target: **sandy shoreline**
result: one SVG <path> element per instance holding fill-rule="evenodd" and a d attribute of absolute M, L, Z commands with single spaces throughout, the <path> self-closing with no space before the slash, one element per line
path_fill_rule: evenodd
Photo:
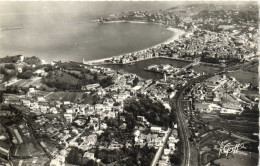
<path fill-rule="evenodd" d="M 140 50 L 132 52 L 120 54 L 121 55 L 116 55 L 112 57 L 99 59 L 95 60 L 86 61 L 86 63 L 91 64 L 95 63 L 96 64 L 104 62 L 106 60 L 110 60 L 114 57 L 118 57 L 132 53 L 135 53 L 145 51 L 150 49 L 153 48 L 160 46 L 163 44 L 168 44 L 172 42 L 173 42 L 179 38 L 179 36 L 184 35 L 182 34 L 186 33 L 185 31 L 180 29 L 169 27 L 170 28 L 165 28 L 168 30 L 172 32 L 172 36 L 168 39 L 167 40 L 153 46 Z M 147 22 L 130 21 L 128 21 L 126 22 L 129 23 L 141 23 L 150 24 Z M 110 21 L 107 23 L 122 23 L 127 21 Z"/>
<path fill-rule="evenodd" d="M 145 21 L 134 21 L 122 20 L 119 20 L 115 21 L 110 21 L 102 22 L 103 24 L 116 23 L 136 23 L 147 24 L 151 24 L 149 22 Z M 91 22 L 100 22 L 98 20 L 94 20 Z"/>

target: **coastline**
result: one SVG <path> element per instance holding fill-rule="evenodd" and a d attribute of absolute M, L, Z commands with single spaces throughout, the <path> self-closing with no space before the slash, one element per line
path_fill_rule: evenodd
<path fill-rule="evenodd" d="M 168 44 L 173 42 L 179 38 L 179 36 L 180 36 L 186 33 L 184 30 L 171 27 L 167 27 L 166 29 L 172 32 L 172 36 L 168 39 L 160 43 L 150 47 L 139 50 L 132 52 L 125 53 L 118 55 L 116 55 L 112 57 L 99 59 L 87 61 L 84 61 L 83 63 L 92 65 L 95 64 L 99 64 L 104 63 L 104 61 L 108 60 L 112 60 L 113 57 L 120 57 L 124 55 L 129 54 L 141 52 L 160 46 L 163 44 Z M 110 21 L 105 23 L 136 23 L 149 24 L 148 22 L 134 21 Z M 158 25 L 162 25 L 164 24 L 160 24 Z"/>
<path fill-rule="evenodd" d="M 151 24 L 145 20 L 141 21 L 142 20 L 138 21 L 134 21 L 122 20 L 117 20 L 115 21 L 108 21 L 102 22 L 103 24 L 116 23 L 136 23 L 147 24 Z M 100 23 L 99 20 L 92 20 L 92 22 L 95 22 Z"/>

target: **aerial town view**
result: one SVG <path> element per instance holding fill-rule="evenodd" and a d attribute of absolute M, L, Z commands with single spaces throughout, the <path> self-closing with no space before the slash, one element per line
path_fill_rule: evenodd
<path fill-rule="evenodd" d="M 43 1 L 33 2 L 14 2 L 0 1 L 0 8 L 0 166 L 257 166 L 259 161 L 259 76 L 258 72 L 259 60 L 259 5 L 257 1 L 232 2 L 224 1 L 141 1 L 124 1 L 114 2 L 110 1 L 58 2 Z"/>

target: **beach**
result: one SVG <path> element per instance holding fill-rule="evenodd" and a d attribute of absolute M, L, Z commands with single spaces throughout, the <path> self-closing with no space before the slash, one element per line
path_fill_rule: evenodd
<path fill-rule="evenodd" d="M 129 53 L 134 53 L 143 52 L 149 50 L 149 49 L 157 47 L 162 45 L 163 44 L 168 44 L 172 42 L 173 42 L 179 38 L 179 36 L 180 36 L 186 33 L 185 31 L 180 29 L 169 27 L 165 29 L 167 29 L 167 30 L 172 32 L 172 36 L 168 39 L 162 42 L 151 47 L 146 48 L 141 50 L 136 51 L 122 54 L 113 56 L 113 57 L 105 58 L 94 60 L 86 61 L 83 63 L 90 64 L 104 64 L 106 60 L 112 60 L 112 58 L 115 57 L 120 57 L 124 55 L 131 54 Z M 107 23 L 121 23 L 126 21 L 110 21 Z M 127 22 L 130 23 L 145 23 L 149 24 L 146 22 L 129 21 Z"/>

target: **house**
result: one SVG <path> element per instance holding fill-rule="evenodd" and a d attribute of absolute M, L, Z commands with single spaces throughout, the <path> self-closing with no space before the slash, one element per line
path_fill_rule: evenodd
<path fill-rule="evenodd" d="M 97 94 L 100 96 L 105 96 L 106 95 L 106 91 L 104 89 L 100 88 L 97 89 Z"/>
<path fill-rule="evenodd" d="M 58 156 L 55 157 L 57 158 L 52 159 L 50 163 L 50 166 L 65 166 L 64 161 L 65 163 L 65 157 L 60 155 Z"/>
<path fill-rule="evenodd" d="M 35 109 L 39 109 L 39 106 L 37 102 L 32 103 L 31 101 L 30 105 L 30 109 L 37 110 Z"/>
<path fill-rule="evenodd" d="M 113 106 L 114 102 L 112 99 L 105 99 L 103 103 L 104 105 L 107 104 L 109 106 Z"/>
<path fill-rule="evenodd" d="M 5 144 L 4 142 L 0 142 L 0 154 L 5 155 L 3 156 L 8 156 L 10 151 L 10 149 L 9 145 Z"/>
<path fill-rule="evenodd" d="M 29 101 L 31 100 L 23 99 L 22 98 L 21 103 L 25 106 L 30 107 L 31 102 Z"/>
<path fill-rule="evenodd" d="M 73 114 L 74 112 L 72 108 L 67 108 L 66 111 L 67 114 Z"/>
<path fill-rule="evenodd" d="M 157 127 L 153 126 L 150 128 L 151 132 L 158 133 L 159 133 L 163 130 L 162 129 L 161 127 Z"/>
<path fill-rule="evenodd" d="M 18 65 L 17 68 L 18 72 L 21 73 L 23 72 L 23 65 Z"/>
<path fill-rule="evenodd" d="M 171 153 L 171 149 L 164 149 L 164 155 L 169 155 Z"/>
<path fill-rule="evenodd" d="M 175 149 L 175 143 L 172 142 L 168 142 L 168 145 L 170 149 L 174 151 Z"/>
<path fill-rule="evenodd" d="M 85 152 L 83 156 L 83 158 L 86 158 L 94 160 L 95 159 L 94 154 L 95 153 Z"/>
<path fill-rule="evenodd" d="M 138 130 L 137 129 L 134 133 L 135 137 L 138 137 L 139 136 L 141 132 Z"/>
<path fill-rule="evenodd" d="M 78 142 L 72 141 L 70 143 L 69 141 L 69 146 L 76 147 L 78 147 Z"/>
<path fill-rule="evenodd" d="M 20 99 L 15 95 L 11 94 L 3 94 L 3 100 L 5 104 L 8 104 L 21 105 Z"/>
<path fill-rule="evenodd" d="M 81 86 L 83 87 L 80 89 L 85 90 L 94 90 L 99 87 L 100 87 L 100 84 L 89 84 L 85 86 Z"/>
<path fill-rule="evenodd" d="M 72 131 L 73 134 L 78 135 L 79 133 L 79 131 L 75 128 L 73 128 Z"/>
<path fill-rule="evenodd" d="M 242 111 L 241 110 L 229 109 L 223 109 L 225 108 L 221 109 L 220 114 L 238 114 Z"/>
<path fill-rule="evenodd" d="M 169 137 L 169 142 L 176 143 L 180 140 L 179 139 L 172 136 Z"/>
<path fill-rule="evenodd" d="M 23 140 L 18 130 L 16 129 L 14 129 L 13 132 L 15 136 L 15 137 L 20 145 L 21 144 L 23 143 Z"/>
<path fill-rule="evenodd" d="M 159 166 L 168 166 L 170 164 L 165 160 L 159 160 L 158 164 L 159 162 Z"/>
<path fill-rule="evenodd" d="M 39 102 L 38 105 L 40 110 L 43 112 L 43 111 L 47 111 L 49 108 L 49 104 L 46 102 Z"/>
<path fill-rule="evenodd" d="M 56 114 L 58 113 L 57 109 L 55 107 L 51 107 L 50 110 L 51 113 Z"/>
<path fill-rule="evenodd" d="M 142 122 L 146 121 L 145 117 L 141 116 L 137 116 L 137 120 Z"/>
<path fill-rule="evenodd" d="M 64 101 L 63 104 L 66 105 L 70 105 L 72 103 L 69 101 Z"/>
<path fill-rule="evenodd" d="M 64 113 L 64 118 L 65 118 L 67 122 L 72 123 L 73 118 L 72 114 L 70 114 L 66 113 L 65 115 Z"/>
<path fill-rule="evenodd" d="M 119 149 L 123 147 L 123 145 L 122 144 L 118 144 L 117 142 L 115 143 L 111 143 L 109 147 L 107 148 L 112 149 Z"/>
<path fill-rule="evenodd" d="M 95 106 L 95 110 L 103 110 L 104 109 L 104 105 L 102 104 L 96 104 Z"/>
<path fill-rule="evenodd" d="M 101 129 L 107 129 L 107 127 L 108 127 L 106 123 L 101 123 L 100 126 Z"/>
<path fill-rule="evenodd" d="M 0 83 L 2 83 L 4 79 L 4 75 L 2 74 L 0 74 Z"/>
<path fill-rule="evenodd" d="M 45 71 L 42 67 L 42 69 L 39 69 L 34 72 L 36 74 L 40 76 L 47 76 L 49 74 L 46 72 Z"/>
<path fill-rule="evenodd" d="M 95 146 L 97 141 L 97 135 L 96 134 L 92 134 L 86 137 L 81 138 L 83 139 L 83 142 L 79 147 L 84 150 L 85 149 L 86 150 L 93 146 Z"/>

